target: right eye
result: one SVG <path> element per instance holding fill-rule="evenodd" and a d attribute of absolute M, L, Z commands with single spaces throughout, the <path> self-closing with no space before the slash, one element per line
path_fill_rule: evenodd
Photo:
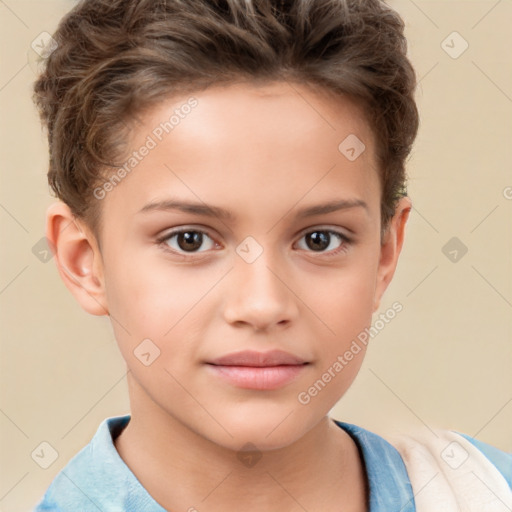
<path fill-rule="evenodd" d="M 206 252 L 199 250 L 205 243 L 205 238 L 210 241 L 207 245 L 206 250 L 212 249 L 216 244 L 206 232 L 195 229 L 186 228 L 167 232 L 164 236 L 160 237 L 157 241 L 164 249 L 181 255 L 186 254 L 193 254 L 202 252 Z"/>

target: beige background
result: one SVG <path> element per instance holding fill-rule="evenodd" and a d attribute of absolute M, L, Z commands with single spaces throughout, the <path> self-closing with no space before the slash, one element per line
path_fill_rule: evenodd
<path fill-rule="evenodd" d="M 512 452 L 512 85 L 512 3 L 508 1 L 452 1 L 398 0 L 390 2 L 406 19 L 411 55 L 421 81 L 417 96 L 422 118 L 420 133 L 409 165 L 410 195 L 415 206 L 408 226 L 406 243 L 395 278 L 380 311 L 399 300 L 405 309 L 375 337 L 357 381 L 331 414 L 338 419 L 358 424 L 378 433 L 401 432 L 413 428 L 452 428 Z M 88 442 L 104 418 L 129 412 L 124 369 L 107 317 L 92 317 L 83 312 L 59 279 L 53 259 L 43 264 L 31 250 L 44 234 L 44 213 L 52 200 L 46 182 L 46 142 L 30 99 L 30 88 L 35 76 L 31 43 L 43 30 L 52 33 L 60 16 L 73 5 L 70 1 L 44 1 L 0 0 L 1 75 L 0 79 L 2 184 L 0 197 L 1 247 L 0 301 L 2 321 L 0 423 L 1 439 L 0 511 L 28 511 L 34 506 L 59 470 Z M 48 469 L 41 469 L 30 456 L 43 440 L 51 444 L 60 455 Z M 454 60 L 440 45 L 455 30 L 469 43 L 468 50 Z M 441 248 L 455 236 L 469 249 L 455 264 L 446 257 Z M 462 41 L 452 36 L 446 41 L 453 53 L 461 48 Z"/>

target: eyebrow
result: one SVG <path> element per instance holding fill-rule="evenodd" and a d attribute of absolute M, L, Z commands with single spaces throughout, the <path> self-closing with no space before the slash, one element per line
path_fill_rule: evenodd
<path fill-rule="evenodd" d="M 169 211 L 176 210 L 192 214 L 204 216 L 215 217 L 226 220 L 233 221 L 236 219 L 233 213 L 223 208 L 204 203 L 200 203 L 169 199 L 169 200 L 156 201 L 147 204 L 137 213 L 145 213 L 155 211 Z M 357 199 L 342 199 L 340 200 L 334 200 L 329 202 L 300 209 L 296 214 L 296 218 L 301 219 L 317 215 L 325 214 L 337 211 L 360 207 L 368 211 L 368 206 L 363 200 Z"/>

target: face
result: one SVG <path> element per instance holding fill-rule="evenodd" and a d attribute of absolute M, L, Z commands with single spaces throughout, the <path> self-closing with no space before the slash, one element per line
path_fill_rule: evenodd
<path fill-rule="evenodd" d="M 132 415 L 152 415 L 155 422 L 169 420 L 222 446 L 237 449 L 248 441 L 263 449 L 282 447 L 296 440 L 319 423 L 352 383 L 363 361 L 366 345 L 359 343 L 357 353 L 353 342 L 366 327 L 394 270 L 397 254 L 395 241 L 385 256 L 380 236 L 380 188 L 372 134 L 357 106 L 342 98 L 333 99 L 303 86 L 276 83 L 263 86 L 242 84 L 219 87 L 164 102 L 146 114 L 133 130 L 132 150 L 137 152 L 118 180 L 96 192 L 102 210 L 101 255 L 94 249 L 100 297 L 109 313 L 119 347 L 129 370 Z M 173 127 L 165 124 L 176 111 Z"/>

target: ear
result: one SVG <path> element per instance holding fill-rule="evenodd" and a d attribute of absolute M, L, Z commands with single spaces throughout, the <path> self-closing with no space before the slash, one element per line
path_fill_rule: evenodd
<path fill-rule="evenodd" d="M 46 236 L 53 251 L 59 273 L 64 283 L 85 311 L 94 315 L 108 315 L 103 275 L 103 265 L 98 245 L 96 239 L 84 223 L 79 221 L 73 214 L 68 206 L 64 203 L 59 201 L 48 208 L 46 215 Z"/>
<path fill-rule="evenodd" d="M 376 282 L 376 286 L 374 300 L 374 312 L 379 308 L 381 299 L 395 272 L 405 235 L 405 227 L 412 207 L 412 203 L 408 197 L 402 197 L 398 203 L 393 217 L 384 236 L 381 246 L 380 258 Z"/>

